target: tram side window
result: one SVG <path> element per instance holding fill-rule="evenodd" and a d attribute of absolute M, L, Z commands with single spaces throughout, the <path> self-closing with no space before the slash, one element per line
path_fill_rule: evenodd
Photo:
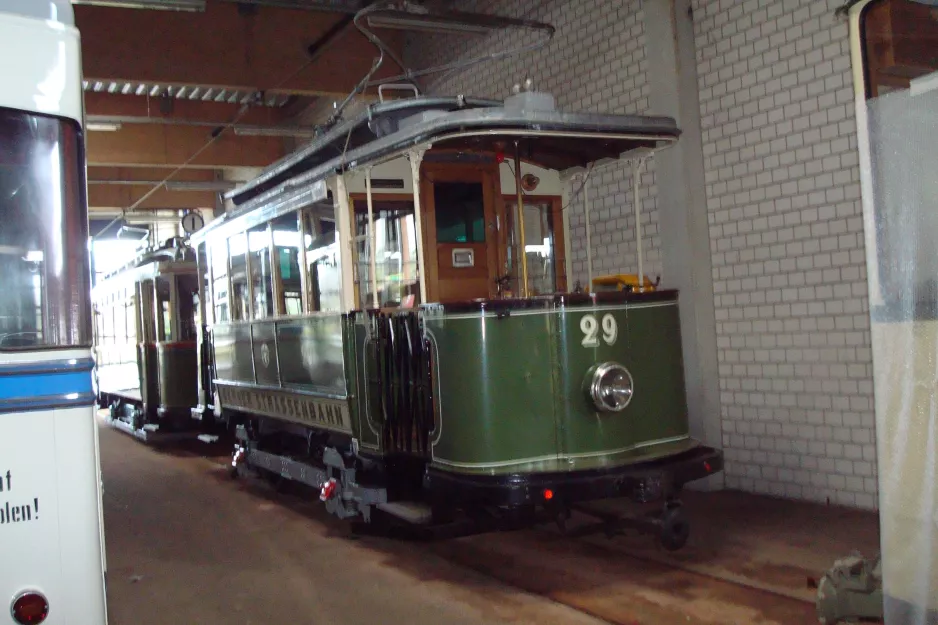
<path fill-rule="evenodd" d="M 212 300 L 214 307 L 214 322 L 223 323 L 230 320 L 229 307 L 228 259 L 229 257 L 227 240 L 222 239 L 211 242 L 210 258 L 212 265 Z"/>
<path fill-rule="evenodd" d="M 523 206 L 523 214 L 525 237 L 525 251 L 528 274 L 528 289 L 530 295 L 542 295 L 557 292 L 556 252 L 552 203 L 548 201 L 539 202 L 525 200 Z M 520 282 L 520 251 L 518 247 L 519 234 L 514 225 L 517 213 L 517 202 L 506 201 L 506 211 L 510 218 L 509 236 L 511 249 L 512 262 L 516 269 L 512 286 L 515 292 L 519 292 L 518 286 Z"/>
<path fill-rule="evenodd" d="M 246 258 L 247 250 L 247 235 L 243 232 L 230 237 L 228 242 L 231 277 L 230 282 L 231 286 L 230 311 L 232 321 L 245 321 L 250 319 L 250 291 L 248 279 Z"/>
<path fill-rule="evenodd" d="M 157 318 L 158 332 L 157 340 L 169 342 L 177 340 L 173 326 L 174 316 L 172 306 L 172 282 L 171 278 L 161 276 L 155 279 L 158 319 Z"/>
<path fill-rule="evenodd" d="M 273 279 L 270 260 L 270 232 L 266 223 L 250 229 L 248 233 L 250 256 L 251 290 L 253 298 L 253 319 L 261 319 L 273 316 Z"/>
<path fill-rule="evenodd" d="M 201 324 L 212 324 L 213 305 L 211 273 L 209 266 L 209 249 L 206 242 L 202 242 L 197 248 L 198 269 L 201 279 L 202 296 L 204 300 L 204 314 L 199 315 L 203 317 L 197 321 Z"/>
<path fill-rule="evenodd" d="M 410 307 L 419 301 L 419 281 L 417 255 L 417 240 L 412 201 L 392 201 L 373 199 L 372 205 L 375 245 L 375 272 L 379 307 Z M 359 290 L 360 306 L 371 307 L 373 301 L 370 274 L 370 249 L 368 231 L 367 200 L 354 201 L 358 265 L 357 277 Z"/>
<path fill-rule="evenodd" d="M 307 280 L 311 311 L 341 311 L 341 262 L 332 206 L 327 206 L 315 206 L 305 210 L 302 217 L 306 220 L 305 233 Z"/>
<path fill-rule="evenodd" d="M 274 255 L 275 273 L 279 275 L 281 289 L 282 307 L 279 301 L 274 309 L 281 310 L 287 315 L 297 315 L 303 313 L 299 252 L 301 230 L 298 215 L 293 212 L 279 217 L 271 222 L 271 226 L 275 256 Z"/>
<path fill-rule="evenodd" d="M 197 308 L 196 303 L 198 296 L 198 285 L 199 279 L 198 275 L 176 275 L 177 307 L 179 326 L 179 341 L 196 341 L 198 322 L 196 316 Z"/>

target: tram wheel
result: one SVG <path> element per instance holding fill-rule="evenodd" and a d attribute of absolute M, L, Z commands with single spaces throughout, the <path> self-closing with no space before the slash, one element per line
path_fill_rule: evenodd
<path fill-rule="evenodd" d="M 690 531 L 690 523 L 686 513 L 679 502 L 670 502 L 665 505 L 664 510 L 660 519 L 660 532 L 659 539 L 662 545 L 666 550 L 673 551 L 680 549 L 685 545 L 689 537 Z"/>

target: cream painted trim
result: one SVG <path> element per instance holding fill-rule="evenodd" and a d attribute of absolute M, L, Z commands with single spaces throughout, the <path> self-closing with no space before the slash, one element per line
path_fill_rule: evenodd
<path fill-rule="evenodd" d="M 444 460 L 434 456 L 433 461 L 438 464 L 460 468 L 474 468 L 478 469 L 497 468 L 555 460 L 563 460 L 584 459 L 617 454 L 658 445 L 678 442 L 690 439 L 689 434 L 643 442 L 622 448 L 575 454 L 556 454 L 504 461 L 484 463 L 468 463 Z"/>
<path fill-rule="evenodd" d="M 670 301 L 614 306 L 616 305 L 581 307 L 547 308 L 542 310 L 534 310 L 512 311 L 510 317 L 553 315 L 556 314 L 577 314 L 589 312 L 614 311 L 618 310 L 627 311 L 639 309 L 677 306 L 677 301 Z M 426 315 L 425 319 L 429 322 L 440 321 L 446 322 L 454 320 L 477 320 L 481 318 L 497 318 L 499 313 L 491 312 L 471 313 Z"/>

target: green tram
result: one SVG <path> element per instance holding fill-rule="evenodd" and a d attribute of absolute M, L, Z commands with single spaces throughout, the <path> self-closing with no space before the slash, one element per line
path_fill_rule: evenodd
<path fill-rule="evenodd" d="M 194 252 L 181 238 L 172 238 L 160 247 L 144 251 L 126 266 L 106 276 L 93 289 L 95 375 L 99 406 L 109 409 L 110 424 L 146 441 L 154 442 L 190 435 L 194 424 L 192 408 L 197 402 L 197 363 L 198 275 Z"/>
<path fill-rule="evenodd" d="M 575 209 L 589 171 L 623 158 L 637 165 L 680 136 L 672 119 L 558 112 L 550 94 L 518 90 L 504 102 L 458 97 L 419 97 L 374 103 L 356 117 L 340 123 L 229 195 L 230 211 L 192 236 L 200 268 L 203 356 L 200 411 L 210 407 L 237 429 L 233 473 L 246 466 L 318 488 L 328 510 L 339 517 L 371 520 L 375 508 L 412 522 L 431 523 L 458 510 L 518 521 L 566 511 L 577 502 L 618 497 L 663 504 L 662 540 L 674 549 L 686 540 L 687 523 L 675 498 L 684 484 L 722 470 L 722 453 L 690 438 L 683 371 L 677 293 L 644 285 L 610 293 L 570 287 L 569 211 Z"/>

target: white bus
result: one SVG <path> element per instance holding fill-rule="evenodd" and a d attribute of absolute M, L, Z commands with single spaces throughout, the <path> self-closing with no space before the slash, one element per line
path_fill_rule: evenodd
<path fill-rule="evenodd" d="M 0 608 L 0 624 L 99 625 L 106 623 L 105 568 L 99 460 L 92 377 L 88 236 L 79 37 L 68 0 L 0 0 L 0 285 L 0 601 L 9 601 L 9 609 Z"/>

